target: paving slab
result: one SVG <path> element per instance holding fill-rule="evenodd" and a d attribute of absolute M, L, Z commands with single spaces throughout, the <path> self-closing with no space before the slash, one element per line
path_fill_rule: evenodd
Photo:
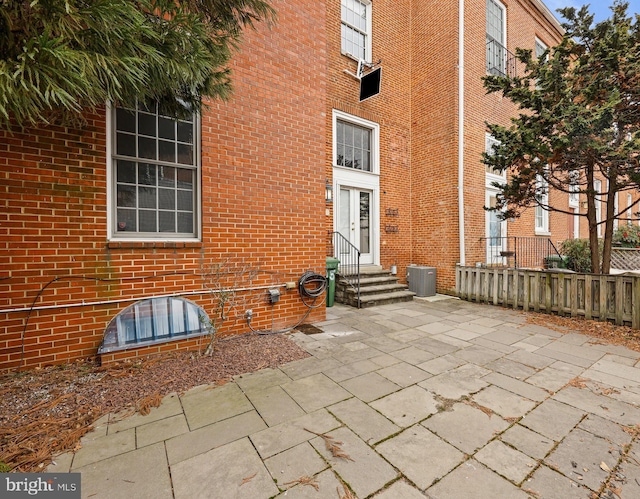
<path fill-rule="evenodd" d="M 547 400 L 541 404 L 523 418 L 519 423 L 524 426 L 556 441 L 560 441 L 586 416 L 585 412 L 572 406 L 561 403 L 555 400 Z"/>
<path fill-rule="evenodd" d="M 109 419 L 107 433 L 112 434 L 121 431 L 127 430 L 134 427 L 181 414 L 183 410 L 178 395 L 173 393 L 163 398 L 159 407 L 153 407 L 147 415 L 143 415 L 137 412 L 131 416 L 130 411 L 119 414 L 111 415 Z"/>
<path fill-rule="evenodd" d="M 387 353 L 399 350 L 404 348 L 407 346 L 402 342 L 398 341 L 388 336 L 381 336 L 377 337 L 373 337 L 363 341 L 367 345 L 383 352 Z"/>
<path fill-rule="evenodd" d="M 293 398 L 279 386 L 271 386 L 259 390 L 253 389 L 249 391 L 245 391 L 245 394 L 268 426 L 273 426 L 305 414 L 305 412 L 296 402 Z"/>
<path fill-rule="evenodd" d="M 517 342 L 522 341 L 529 337 L 527 334 L 519 332 L 516 330 L 511 329 L 509 330 L 502 329 L 492 332 L 488 333 L 482 337 L 486 339 L 497 343 L 501 343 L 507 345 L 512 345 Z"/>
<path fill-rule="evenodd" d="M 485 334 L 485 336 L 481 336 L 471 340 L 471 343 L 493 350 L 497 352 L 501 352 L 506 355 L 514 352 L 518 350 L 518 348 L 505 344 L 495 342 L 488 339 Z"/>
<path fill-rule="evenodd" d="M 278 487 L 283 489 L 290 488 L 296 485 L 295 481 L 303 477 L 311 477 L 319 473 L 328 468 L 328 464 L 322 459 L 311 445 L 307 441 L 303 443 L 282 452 L 264 460 L 264 463 Z"/>
<path fill-rule="evenodd" d="M 324 409 L 299 417 L 287 422 L 257 432 L 250 435 L 251 440 L 262 458 L 265 459 L 313 438 L 314 434 L 306 430 L 310 430 L 317 433 L 324 433 L 332 430 L 340 426 L 340 423 L 330 414 Z"/>
<path fill-rule="evenodd" d="M 255 410 L 224 420 L 169 439 L 165 441 L 167 455 L 170 464 L 174 464 L 211 450 L 267 428 L 265 423 Z"/>
<path fill-rule="evenodd" d="M 533 368 L 512 360 L 504 358 L 500 358 L 485 365 L 486 368 L 491 370 L 514 378 L 519 380 L 523 380 L 535 374 L 537 370 Z"/>
<path fill-rule="evenodd" d="M 537 352 L 541 349 L 537 349 L 535 354 L 525 350 L 519 350 L 508 355 L 504 358 L 526 365 L 535 369 L 542 369 L 552 364 L 555 360 L 546 356 L 540 355 Z"/>
<path fill-rule="evenodd" d="M 421 339 L 426 338 L 429 336 L 426 332 L 419 330 L 405 327 L 404 329 L 392 333 L 388 333 L 386 336 L 400 342 L 405 343 L 409 343 Z"/>
<path fill-rule="evenodd" d="M 433 334 L 432 339 L 446 343 L 456 347 L 460 349 L 469 347 L 473 345 L 472 343 L 447 334 L 447 333 L 440 334 L 434 335 Z"/>
<path fill-rule="evenodd" d="M 425 350 L 412 344 L 412 346 L 403 348 L 403 349 L 390 352 L 390 356 L 391 355 L 407 363 L 412 365 L 416 365 L 429 360 L 433 359 L 436 355 Z"/>
<path fill-rule="evenodd" d="M 632 436 L 628 432 L 624 431 L 622 426 L 590 413 L 586 418 L 582 420 L 578 427 L 583 430 L 587 431 L 598 437 L 602 438 L 619 447 L 623 447 L 631 443 Z"/>
<path fill-rule="evenodd" d="M 418 386 L 423 388 L 446 399 L 457 400 L 464 396 L 475 393 L 488 386 L 488 383 L 481 379 L 473 377 L 465 377 L 461 376 L 454 371 L 450 371 L 433 377 L 419 383 Z"/>
<path fill-rule="evenodd" d="M 342 484 L 331 470 L 326 470 L 313 477 L 313 482 L 308 484 L 299 484 L 287 489 L 276 497 L 279 499 L 325 499 L 329 497 L 338 497 L 338 489 L 342 494 Z"/>
<path fill-rule="evenodd" d="M 494 440 L 488 444 L 475 454 L 474 458 L 500 475 L 519 485 L 534 469 L 537 465 L 536 461 L 523 453 L 508 446 L 498 440 Z"/>
<path fill-rule="evenodd" d="M 473 498 L 483 498 L 487 497 L 518 499 L 528 499 L 529 495 L 505 479 L 475 460 L 471 459 L 465 462 L 426 491 L 430 499 Z"/>
<path fill-rule="evenodd" d="M 377 370 L 377 373 L 397 385 L 403 387 L 407 387 L 418 383 L 432 376 L 431 374 L 415 366 L 403 361 L 399 361 L 399 362 L 385 368 Z"/>
<path fill-rule="evenodd" d="M 551 365 L 526 378 L 526 382 L 544 389 L 554 392 L 558 391 L 576 376 L 572 373 L 555 369 Z"/>
<path fill-rule="evenodd" d="M 400 427 L 405 428 L 414 424 L 437 412 L 437 401 L 433 395 L 424 389 L 414 385 L 372 402 L 370 405 L 379 412 Z"/>
<path fill-rule="evenodd" d="M 621 448 L 604 439 L 577 428 L 571 432 L 545 460 L 546 465 L 557 470 L 569 478 L 580 483 L 595 492 L 599 491 L 604 481 L 608 478 L 609 474 L 601 468 L 601 463 L 605 463 L 610 469 L 614 469 L 620 457 Z"/>
<path fill-rule="evenodd" d="M 202 389 L 190 390 L 181 396 L 182 406 L 190 429 L 192 430 L 253 410 L 253 407 L 240 388 L 234 383 L 227 384 L 209 389 Z"/>
<path fill-rule="evenodd" d="M 93 463 L 134 450 L 136 448 L 135 435 L 135 429 L 131 428 L 113 434 L 104 436 L 90 441 L 84 441 L 81 448 L 75 455 L 73 462 L 73 468 L 78 468 Z"/>
<path fill-rule="evenodd" d="M 443 477 L 462 462 L 465 458 L 464 454 L 438 437 L 430 431 L 419 425 L 408 428 L 398 435 L 379 444 L 375 450 L 399 470 L 420 489 L 424 490 L 437 480 Z"/>
<path fill-rule="evenodd" d="M 487 383 L 497 386 L 534 401 L 540 402 L 550 397 L 551 393 L 541 388 L 534 386 L 533 385 L 499 373 L 493 373 L 493 372 L 482 378 Z"/>
<path fill-rule="evenodd" d="M 468 454 L 472 454 L 478 449 L 484 446 L 498 434 L 506 429 L 510 424 L 496 415 L 489 415 L 476 408 L 464 403 L 457 403 L 448 411 L 441 412 L 420 423 L 455 447 Z"/>
<path fill-rule="evenodd" d="M 357 398 L 352 398 L 326 408 L 361 438 L 370 445 L 380 441 L 400 431 L 400 428 L 378 412 Z"/>
<path fill-rule="evenodd" d="M 629 381 L 636 384 L 640 383 L 640 368 L 627 366 L 610 360 L 606 360 L 602 359 L 595 363 L 591 367 L 591 369 L 597 371 L 612 375 Z"/>
<path fill-rule="evenodd" d="M 489 363 L 503 356 L 505 354 L 477 345 L 473 345 L 473 346 L 459 350 L 454 355 L 468 362 L 481 366 Z"/>
<path fill-rule="evenodd" d="M 171 476 L 174 489 L 174 495 L 176 499 L 188 499 L 200 497 L 210 497 L 215 490 L 216 497 L 237 498 L 267 499 L 276 495 L 279 491 L 268 471 L 248 439 L 244 438 L 178 463 L 171 467 Z"/>
<path fill-rule="evenodd" d="M 307 412 L 312 412 L 353 396 L 349 392 L 323 374 L 319 373 L 284 384 L 282 388 L 295 402 Z"/>
<path fill-rule="evenodd" d="M 606 396 L 596 394 L 587 389 L 581 389 L 570 386 L 562 390 L 553 396 L 554 399 L 582 410 L 586 412 L 591 412 L 604 418 L 622 425 L 633 426 L 637 424 L 640 419 L 640 409 L 627 403 L 616 400 Z"/>
<path fill-rule="evenodd" d="M 244 374 L 234 377 L 234 381 L 244 392 L 251 391 L 258 391 L 283 384 L 291 380 L 284 372 L 279 369 L 273 369 L 269 368 L 256 371 L 258 372 Z"/>
<path fill-rule="evenodd" d="M 410 343 L 432 354 L 433 357 L 438 357 L 444 355 L 449 354 L 458 350 L 458 347 L 437 340 L 433 338 L 427 337 L 422 337 L 424 338 L 416 339 Z"/>
<path fill-rule="evenodd" d="M 400 390 L 402 387 L 390 381 L 386 378 L 375 372 L 371 372 L 360 376 L 346 380 L 340 383 L 341 386 L 359 399 L 365 402 L 370 402 L 394 392 Z"/>
<path fill-rule="evenodd" d="M 535 497 L 554 499 L 585 499 L 591 497 L 591 491 L 576 481 L 569 478 L 558 472 L 551 469 L 546 466 L 541 466 L 534 472 L 533 476 L 522 485 L 523 489 L 536 494 Z"/>
<path fill-rule="evenodd" d="M 288 363 L 280 368 L 288 377 L 294 380 L 322 372 L 322 371 L 341 366 L 342 362 L 334 358 L 321 359 L 314 357 L 311 357 Z"/>
<path fill-rule="evenodd" d="M 425 499 L 425 496 L 418 490 L 404 480 L 399 480 L 375 496 L 375 499 Z"/>
<path fill-rule="evenodd" d="M 548 437 L 542 435 L 518 424 L 511 427 L 499 437 L 500 439 L 514 447 L 520 451 L 537 460 L 544 458 L 552 449 L 557 444 L 554 440 Z"/>
<path fill-rule="evenodd" d="M 523 416 L 538 404 L 535 402 L 495 386 L 490 386 L 473 395 L 472 400 L 482 406 L 486 407 L 506 419 L 519 418 Z"/>
<path fill-rule="evenodd" d="M 83 497 L 95 499 L 105 498 L 109 499 L 116 498 L 169 499 L 174 497 L 172 493 L 172 485 L 164 447 L 161 442 L 143 448 L 115 456 L 102 461 L 78 468 L 72 467 L 72 471 L 81 473 L 82 479 L 81 489 Z"/>
<path fill-rule="evenodd" d="M 453 324 L 445 322 L 441 322 L 440 319 L 436 322 L 433 322 L 418 326 L 416 329 L 423 331 L 429 334 L 429 335 L 433 335 L 443 333 L 452 330 L 457 326 Z"/>
<path fill-rule="evenodd" d="M 467 362 L 452 355 L 444 355 L 433 359 L 417 365 L 417 367 L 431 374 L 435 375 L 440 374 L 464 365 Z"/>
<path fill-rule="evenodd" d="M 343 453 L 350 458 L 335 457 L 327 448 L 324 439 L 317 437 L 310 442 L 324 457 L 338 474 L 353 490 L 358 497 L 366 497 L 381 489 L 399 476 L 397 471 L 384 460 L 370 447 L 347 428 L 343 427 L 331 432 L 331 436 L 337 441 L 341 442 L 340 447 Z"/>
<path fill-rule="evenodd" d="M 388 367 L 394 364 L 401 362 L 400 360 L 393 356 L 388 354 L 383 354 L 378 356 L 369 358 L 371 359 L 367 359 L 374 363 L 380 368 Z"/>
<path fill-rule="evenodd" d="M 139 448 L 169 439 L 176 436 L 188 433 L 189 429 L 185 418 L 183 414 L 170 417 L 136 427 L 136 447 Z"/>

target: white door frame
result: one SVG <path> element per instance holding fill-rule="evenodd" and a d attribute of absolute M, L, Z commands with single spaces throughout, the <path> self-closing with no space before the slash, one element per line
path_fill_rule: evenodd
<path fill-rule="evenodd" d="M 493 213 L 487 210 L 485 216 L 486 255 L 485 259 L 488 264 L 505 264 L 506 260 L 505 257 L 500 256 L 500 251 L 503 251 L 507 249 L 507 225 L 506 221 L 502 221 L 500 226 L 502 239 L 500 246 L 493 247 L 491 246 L 490 221 Z M 487 187 L 485 191 L 485 206 L 490 207 L 490 198 L 497 195 L 499 191 L 496 189 Z"/>
<path fill-rule="evenodd" d="M 333 175 L 334 209 L 334 231 L 337 231 L 339 226 L 340 202 L 340 187 L 351 188 L 370 191 L 372 195 L 370 208 L 371 240 L 371 259 L 370 264 L 379 265 L 380 259 L 380 197 L 379 176 L 371 173 L 357 171 L 345 168 L 333 168 Z"/>

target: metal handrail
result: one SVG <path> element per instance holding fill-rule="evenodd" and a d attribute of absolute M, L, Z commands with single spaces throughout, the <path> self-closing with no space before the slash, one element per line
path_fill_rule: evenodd
<path fill-rule="evenodd" d="M 360 294 L 360 261 L 361 251 L 340 233 L 336 231 L 333 232 L 329 231 L 329 242 L 327 251 L 327 255 L 337 257 L 340 261 L 338 273 L 343 280 L 356 292 L 357 298 L 357 308 L 361 307 Z"/>
<path fill-rule="evenodd" d="M 544 268 L 546 259 L 551 256 L 561 257 L 560 253 L 549 238 L 508 236 L 509 237 L 486 237 L 480 238 L 480 242 L 486 249 L 486 261 L 487 265 L 507 267 L 508 268 Z"/>
<path fill-rule="evenodd" d="M 498 41 L 487 34 L 486 55 L 487 55 L 486 59 L 487 73 L 494 75 L 512 78 L 517 75 L 516 66 L 517 57 Z"/>

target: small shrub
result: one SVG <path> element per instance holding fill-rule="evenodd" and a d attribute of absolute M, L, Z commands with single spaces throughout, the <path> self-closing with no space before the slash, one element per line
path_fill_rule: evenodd
<path fill-rule="evenodd" d="M 0 473 L 8 473 L 11 471 L 11 467 L 5 463 L 4 462 L 0 462 Z"/>
<path fill-rule="evenodd" d="M 588 239 L 567 239 L 561 243 L 560 253 L 568 257 L 567 264 L 567 268 L 576 272 L 583 273 L 589 273 L 591 270 L 591 260 L 590 245 Z"/>
<path fill-rule="evenodd" d="M 632 225 L 623 225 L 614 231 L 613 238 L 612 240 L 614 245 L 624 247 L 631 247 L 633 248 L 640 247 L 640 226 Z"/>

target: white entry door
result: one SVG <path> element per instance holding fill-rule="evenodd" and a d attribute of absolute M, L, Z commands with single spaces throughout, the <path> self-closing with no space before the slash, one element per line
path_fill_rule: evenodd
<path fill-rule="evenodd" d="M 374 264 L 373 218 L 372 216 L 373 202 L 373 191 L 341 186 L 340 185 L 338 201 L 338 232 L 354 246 L 360 250 L 361 254 L 360 264 Z M 340 259 L 340 255 L 335 256 Z"/>
<path fill-rule="evenodd" d="M 506 234 L 507 225 L 505 221 L 501 221 L 496 211 L 486 211 L 486 235 L 487 247 L 486 251 L 487 257 L 487 263 L 495 265 L 497 264 L 502 265 L 506 263 L 506 259 L 503 255 L 503 251 L 507 251 L 507 243 Z M 486 196 L 486 206 L 493 208 L 496 206 L 496 192 L 487 191 Z"/>

